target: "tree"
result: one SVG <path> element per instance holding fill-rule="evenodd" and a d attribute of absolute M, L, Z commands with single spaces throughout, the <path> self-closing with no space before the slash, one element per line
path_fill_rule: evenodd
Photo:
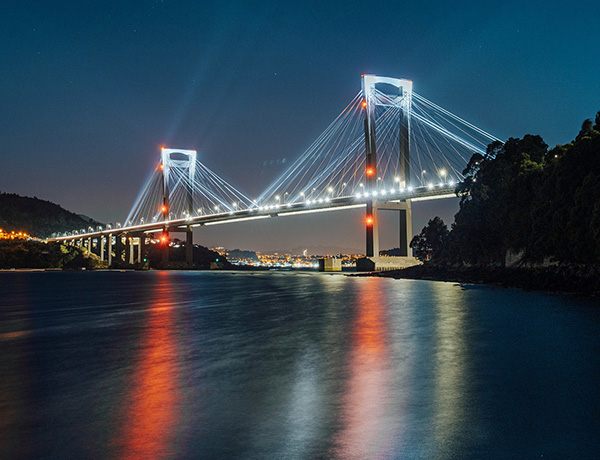
<path fill-rule="evenodd" d="M 409 246 L 414 249 L 414 253 L 417 258 L 422 261 L 431 260 L 435 259 L 439 254 L 449 234 L 448 228 L 440 217 L 436 216 L 428 222 L 427 226 L 423 228 L 421 232 L 413 238 Z"/>
<path fill-rule="evenodd" d="M 586 119 L 583 123 L 579 134 L 577 135 L 576 140 L 578 141 L 584 137 L 589 136 L 591 133 L 593 129 L 593 123 L 591 119 Z"/>

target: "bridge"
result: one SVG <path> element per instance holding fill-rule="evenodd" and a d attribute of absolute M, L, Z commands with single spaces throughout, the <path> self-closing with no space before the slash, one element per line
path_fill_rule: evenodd
<path fill-rule="evenodd" d="M 157 234 L 164 244 L 163 263 L 168 264 L 168 239 L 170 233 L 182 232 L 186 234 L 186 262 L 192 265 L 193 227 L 222 224 L 275 217 L 365 207 L 366 257 L 376 269 L 379 261 L 379 239 L 378 212 L 382 210 L 397 210 L 400 216 L 400 257 L 395 260 L 396 265 L 411 264 L 409 244 L 412 238 L 412 203 L 423 200 L 453 197 L 456 184 L 463 179 L 462 173 L 473 153 L 485 154 L 486 146 L 497 138 L 414 92 L 411 80 L 363 74 L 361 89 L 323 133 L 272 183 L 257 197 L 252 199 L 228 183 L 198 160 L 197 151 L 162 148 L 159 162 L 138 197 L 124 222 L 95 228 L 81 229 L 54 235 L 49 240 L 85 246 L 111 265 L 115 258 L 132 265 L 143 262 L 146 245 L 150 237 Z"/>

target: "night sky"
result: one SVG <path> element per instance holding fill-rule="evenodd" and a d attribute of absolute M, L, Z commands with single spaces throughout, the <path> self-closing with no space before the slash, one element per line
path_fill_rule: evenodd
<path fill-rule="evenodd" d="M 202 162 L 252 198 L 259 195 L 282 170 L 281 159 L 292 162 L 326 127 L 360 89 L 360 74 L 367 73 L 413 79 L 415 91 L 502 139 L 538 133 L 552 146 L 573 140 L 585 118 L 592 118 L 600 108 L 600 10 L 596 2 L 478 2 L 335 2 L 71 1 L 39 1 L 4 2 L 0 16 L 0 191 L 46 199 L 104 222 L 122 221 L 159 158 L 160 145 L 198 150 Z M 284 250 L 300 246 L 364 248 L 362 212 L 347 211 L 216 226 L 196 231 L 196 241 L 202 245 L 263 250 Z M 457 208 L 456 199 L 413 205 L 416 231 L 438 213 L 449 223 Z M 396 246 L 397 228 L 382 235 L 382 248 Z"/>

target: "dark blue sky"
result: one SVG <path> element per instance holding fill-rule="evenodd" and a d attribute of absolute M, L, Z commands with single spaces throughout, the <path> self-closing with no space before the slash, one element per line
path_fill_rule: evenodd
<path fill-rule="evenodd" d="M 413 79 L 415 91 L 499 137 L 519 137 L 527 133 L 539 134 L 551 145 L 569 142 L 577 133 L 583 120 L 600 110 L 600 10 L 595 2 L 443 2 L 192 2 L 164 0 L 143 2 L 69 1 L 54 2 L 32 1 L 4 2 L 0 19 L 0 190 L 43 198 L 106 222 L 124 219 L 138 192 L 157 160 L 160 145 L 198 150 L 202 162 L 250 196 L 257 196 L 280 172 L 276 159 L 293 160 L 308 146 L 360 89 L 360 74 L 372 73 Z M 291 222 L 240 224 L 203 229 L 198 242 L 267 250 L 314 244 L 362 248 L 363 242 L 360 214 L 349 212 L 316 218 L 289 218 Z M 456 202 L 438 202 L 414 210 L 418 227 L 438 213 L 448 221 L 456 210 Z M 334 228 L 342 221 L 343 231 Z"/>

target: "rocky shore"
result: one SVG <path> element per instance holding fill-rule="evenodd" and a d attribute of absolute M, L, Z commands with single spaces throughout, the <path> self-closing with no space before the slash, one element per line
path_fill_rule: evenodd
<path fill-rule="evenodd" d="M 600 297 L 600 267 L 592 267 L 572 265 L 564 265 L 532 267 L 500 267 L 438 265 L 427 263 L 403 269 L 377 273 L 376 276 L 397 278 L 448 281 L 463 283 L 486 284 L 532 290 L 572 293 Z"/>

